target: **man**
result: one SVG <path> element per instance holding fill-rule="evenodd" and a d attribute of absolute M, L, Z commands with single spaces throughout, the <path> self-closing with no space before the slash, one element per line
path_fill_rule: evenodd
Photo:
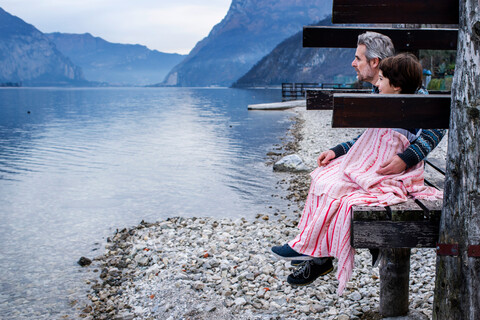
<path fill-rule="evenodd" d="M 357 47 L 352 65 L 356 72 L 358 80 L 374 84 L 373 93 L 378 93 L 378 89 L 374 86 L 379 77 L 379 65 L 381 60 L 390 56 L 393 56 L 395 52 L 393 44 L 390 38 L 384 35 L 374 32 L 367 32 L 358 36 Z M 415 135 L 416 139 L 412 143 L 405 151 L 385 161 L 377 172 L 378 174 L 387 175 L 398 174 L 415 165 L 424 159 L 430 151 L 436 147 L 447 130 L 435 129 L 408 129 L 409 133 Z M 292 265 L 299 265 L 300 267 L 287 277 L 287 281 L 293 285 L 306 285 L 312 282 L 321 275 L 325 275 L 333 270 L 332 258 L 315 258 L 298 253 L 286 244 L 281 247 L 273 247 L 272 250 L 276 255 L 286 259 L 292 260 Z M 317 161 L 319 166 L 325 166 L 332 160 L 346 154 L 358 138 L 340 144 L 335 147 L 321 153 Z M 372 251 L 372 261 L 375 266 L 378 256 L 378 249 Z M 426 93 L 426 91 L 420 89 L 418 93 Z"/>

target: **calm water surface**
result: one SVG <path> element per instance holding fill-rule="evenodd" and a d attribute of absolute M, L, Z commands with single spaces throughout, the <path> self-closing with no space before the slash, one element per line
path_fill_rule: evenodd
<path fill-rule="evenodd" d="M 273 213 L 276 208 L 287 208 L 287 202 L 281 199 L 283 191 L 274 188 L 279 178 L 265 162 L 267 152 L 273 149 L 290 125 L 291 114 L 287 112 L 247 111 L 247 104 L 280 101 L 280 92 L 276 90 L 202 89 L 174 88 L 107 88 L 83 89 L 22 88 L 0 90 L 0 319 L 56 319 L 66 315 L 73 316 L 70 304 L 84 296 L 88 288 L 83 282 L 86 273 L 75 262 L 82 256 L 93 257 L 100 254 L 106 238 L 116 229 L 138 224 L 141 220 L 153 221 L 172 216 L 208 216 L 252 219 L 257 213 Z"/>

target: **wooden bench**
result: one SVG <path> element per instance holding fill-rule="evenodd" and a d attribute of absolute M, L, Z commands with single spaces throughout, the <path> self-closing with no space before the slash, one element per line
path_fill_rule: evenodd
<path fill-rule="evenodd" d="M 333 97 L 334 93 L 370 93 L 372 89 L 345 89 L 332 88 L 328 89 L 322 89 L 306 90 L 306 103 L 307 101 L 306 108 L 308 110 L 333 110 Z"/>
<path fill-rule="evenodd" d="M 429 201 L 411 199 L 404 203 L 387 207 L 368 207 L 356 206 L 352 207 L 351 234 L 351 245 L 355 248 L 379 249 L 381 262 L 379 266 L 380 282 L 380 301 L 379 312 L 386 317 L 393 317 L 407 314 L 409 309 L 409 281 L 411 248 L 436 248 L 438 241 L 440 220 L 443 200 Z M 437 184 L 429 182 L 433 187 Z"/>
<path fill-rule="evenodd" d="M 384 316 L 398 316 L 408 314 L 409 297 L 410 248 L 435 248 L 438 241 L 440 217 L 443 200 L 431 201 L 410 200 L 405 203 L 388 207 L 370 207 L 354 206 L 352 210 L 351 233 L 351 246 L 357 248 L 380 249 L 384 262 L 380 266 L 380 313 Z M 372 127 L 391 128 L 411 127 L 429 129 L 449 128 L 450 96 L 445 94 L 422 95 L 414 94 L 390 95 L 358 94 L 315 91 L 307 91 L 307 110 L 312 94 L 316 99 L 313 103 L 317 109 L 332 109 L 332 128 L 368 128 Z M 437 173 L 424 181 L 427 185 L 442 189 L 445 175 L 444 164 L 425 159 L 425 163 Z M 322 100 L 317 97 L 327 95 Z"/>
<path fill-rule="evenodd" d="M 351 233 L 351 246 L 357 248 L 380 249 L 381 260 L 379 269 L 380 275 L 380 312 L 382 316 L 391 317 L 408 314 L 409 298 L 410 248 L 435 248 L 438 242 L 440 218 L 443 200 L 431 201 L 410 200 L 405 203 L 387 207 L 370 207 L 354 206 L 352 210 Z M 388 95 L 358 94 L 345 94 L 333 93 L 332 128 L 404 127 L 429 128 L 448 128 L 450 108 L 450 97 L 445 95 L 400 95 L 397 100 Z M 445 164 L 435 164 L 428 160 L 424 161 L 439 174 L 431 179 L 425 179 L 425 184 L 442 189 L 445 171 L 441 169 Z M 385 107 L 387 101 L 389 108 Z"/>
<path fill-rule="evenodd" d="M 301 99 L 305 99 L 306 91 L 309 88 L 313 88 L 320 87 L 320 83 L 282 83 L 282 101 L 287 101 Z"/>
<path fill-rule="evenodd" d="M 339 93 L 366 93 L 372 91 L 367 89 L 358 89 L 354 88 L 342 87 L 346 85 L 339 83 L 282 83 L 282 101 L 285 101 L 301 99 L 305 99 L 309 91 L 310 92 L 321 92 L 319 93 L 325 92 L 325 94 L 334 92 Z M 332 109 L 333 107 L 333 99 L 332 101 Z M 312 101 L 312 98 L 309 99 Z"/>
<path fill-rule="evenodd" d="M 411 248 L 432 248 L 437 247 L 442 201 L 426 201 L 410 200 L 405 203 L 389 207 L 364 207 L 356 206 L 352 207 L 351 243 L 354 248 L 380 249 L 383 262 L 380 266 L 380 312 L 382 316 L 389 317 L 402 316 L 408 313 L 408 306 L 410 255 Z M 397 51 L 410 51 L 417 55 L 421 49 L 444 50 L 456 50 L 458 33 L 458 0 L 426 0 L 419 2 L 408 0 L 365 0 L 360 2 L 355 0 L 334 0 L 332 19 L 333 23 L 345 23 L 452 24 L 451 28 L 432 28 L 428 29 L 412 28 L 331 27 L 304 27 L 303 36 L 303 47 L 314 47 L 356 48 L 358 35 L 367 31 L 374 31 L 390 36 Z M 449 128 L 451 94 L 417 95 L 381 95 L 307 91 L 307 109 L 333 109 L 332 127 L 341 128 L 353 127 L 360 128 L 372 127 L 419 128 Z M 440 188 L 444 185 L 441 177 L 435 181 L 426 180 L 426 184 Z M 429 161 L 425 161 L 442 174 L 443 170 Z"/>

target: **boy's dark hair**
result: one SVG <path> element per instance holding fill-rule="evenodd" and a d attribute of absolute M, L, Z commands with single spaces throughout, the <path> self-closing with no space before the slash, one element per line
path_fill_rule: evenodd
<path fill-rule="evenodd" d="M 401 87 L 401 94 L 411 94 L 416 92 L 422 85 L 422 67 L 417 58 L 412 53 L 401 53 L 392 57 L 388 57 L 380 61 L 379 68 L 382 72 L 384 77 L 389 79 L 391 85 L 395 87 Z"/>

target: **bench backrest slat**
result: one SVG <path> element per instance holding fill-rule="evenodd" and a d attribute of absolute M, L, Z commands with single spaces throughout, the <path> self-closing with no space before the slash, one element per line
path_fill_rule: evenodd
<path fill-rule="evenodd" d="M 384 94 L 380 95 L 368 94 L 334 94 L 334 107 L 332 123 L 332 127 L 341 128 L 420 128 L 428 129 L 443 128 L 449 128 L 450 106 L 450 96 L 444 95 L 420 95 L 416 94 L 388 95 Z"/>
<path fill-rule="evenodd" d="M 336 93 L 357 93 L 368 94 L 372 92 L 372 89 L 355 89 L 310 89 L 306 90 L 306 110 L 333 110 L 333 95 Z M 443 90 L 429 90 L 429 94 L 439 94 L 446 95 L 450 96 L 452 92 Z"/>
<path fill-rule="evenodd" d="M 432 29 L 415 29 L 411 28 L 399 29 L 390 28 L 346 27 L 333 27 L 311 26 L 306 26 L 303 30 L 303 47 L 311 47 L 350 48 L 356 48 L 358 36 L 367 31 L 375 31 L 389 36 L 393 42 L 397 51 L 414 51 L 427 49 L 432 50 L 456 50 L 458 34 L 458 30 L 454 28 Z"/>
<path fill-rule="evenodd" d="M 306 90 L 306 110 L 333 110 L 333 97 L 334 93 L 365 93 L 363 94 L 371 93 L 371 89 L 324 89 L 318 90 Z"/>
<path fill-rule="evenodd" d="M 459 0 L 385 0 L 381 1 L 375 0 L 333 0 L 333 6 L 332 23 L 391 23 L 414 24 L 459 24 Z"/>

